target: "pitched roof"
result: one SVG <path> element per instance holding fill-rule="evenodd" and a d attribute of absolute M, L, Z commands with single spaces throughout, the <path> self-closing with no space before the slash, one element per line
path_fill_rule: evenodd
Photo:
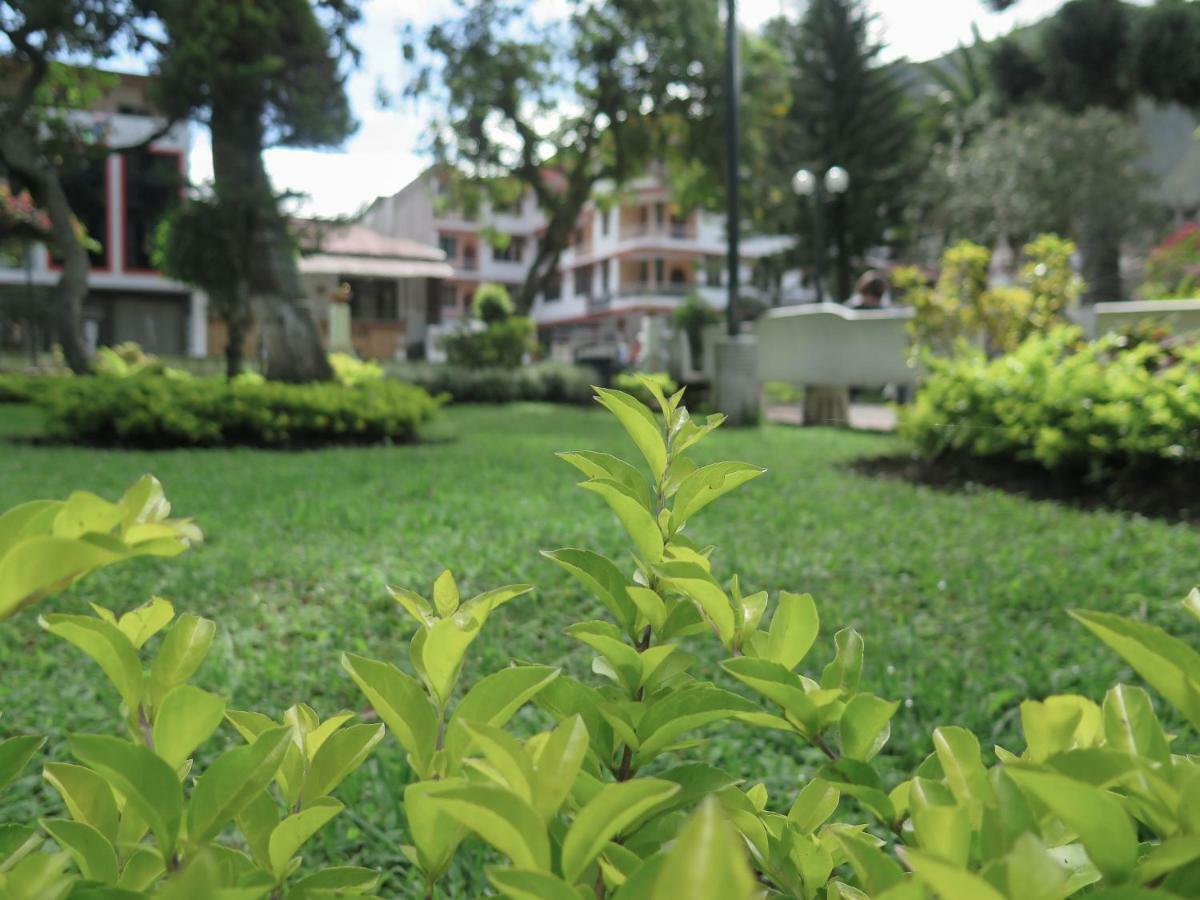
<path fill-rule="evenodd" d="M 413 260 L 445 261 L 445 253 L 437 247 L 406 239 L 389 236 L 359 224 L 334 224 L 305 220 L 294 222 L 302 250 L 307 254 L 315 254 Z"/>

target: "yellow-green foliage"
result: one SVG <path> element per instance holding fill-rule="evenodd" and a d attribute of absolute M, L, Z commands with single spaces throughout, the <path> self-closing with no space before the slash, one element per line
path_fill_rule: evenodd
<path fill-rule="evenodd" d="M 647 382 L 652 383 L 665 395 L 674 394 L 678 389 L 678 385 L 669 374 L 664 372 L 654 373 L 618 373 L 613 380 L 613 387 L 637 397 L 642 402 L 649 406 L 654 405 L 654 397 L 647 386 Z"/>
<path fill-rule="evenodd" d="M 352 355 L 344 353 L 332 353 L 328 358 L 337 380 L 343 385 L 352 386 L 372 381 L 377 381 L 385 377 L 382 368 L 377 361 L 369 360 L 361 360 Z"/>
<path fill-rule="evenodd" d="M 216 378 L 175 380 L 153 375 L 120 378 L 105 376 L 68 379 L 44 396 L 48 426 L 55 434 L 79 442 L 149 447 L 230 445 L 301 446 L 329 443 L 353 443 L 414 440 L 420 427 L 433 416 L 440 404 L 419 387 L 388 380 L 366 381 L 352 387 L 330 382 L 298 385 L 237 379 L 231 382 Z"/>
<path fill-rule="evenodd" d="M 1148 341 L 1127 346 L 1128 339 L 1113 334 L 1088 344 L 1074 326 L 1058 326 L 1047 333 L 1030 335 L 1014 352 L 991 361 L 976 349 L 948 359 L 929 359 L 929 373 L 914 403 L 901 413 L 901 432 L 929 456 L 955 450 L 982 457 L 1005 457 L 1034 461 L 1048 468 L 1120 468 L 1155 461 L 1200 460 L 1200 343 L 1168 345 Z"/>
<path fill-rule="evenodd" d="M 177 379 L 185 379 L 193 377 L 186 371 L 166 366 L 157 356 L 145 353 L 135 341 L 127 341 L 111 347 L 101 347 L 97 352 L 94 367 L 97 373 L 114 377 L 129 377 L 142 374 L 155 374 Z"/>
<path fill-rule="evenodd" d="M 1026 336 L 1042 331 L 1063 320 L 1065 311 L 1078 300 L 1083 284 L 1073 272 L 1069 261 L 1076 248 L 1071 241 L 1049 234 L 1040 236 L 1022 248 L 1023 261 L 1015 285 L 989 286 L 990 250 L 965 240 L 945 250 L 941 263 L 941 273 L 935 286 L 930 287 L 916 268 L 902 268 L 894 274 L 894 285 L 916 312 L 908 327 L 916 352 L 949 355 L 965 344 L 980 344 L 992 355 L 1014 350 Z"/>

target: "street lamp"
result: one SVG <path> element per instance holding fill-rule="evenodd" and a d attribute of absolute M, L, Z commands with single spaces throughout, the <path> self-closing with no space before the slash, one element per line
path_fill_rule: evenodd
<path fill-rule="evenodd" d="M 824 293 L 821 274 L 824 251 L 824 242 L 822 212 L 826 195 L 837 196 L 845 193 L 850 187 L 850 175 L 843 167 L 835 165 L 827 169 L 821 179 L 809 169 L 801 168 L 795 173 L 792 180 L 793 191 L 798 196 L 808 198 L 812 201 L 814 284 L 818 303 L 824 302 Z"/>

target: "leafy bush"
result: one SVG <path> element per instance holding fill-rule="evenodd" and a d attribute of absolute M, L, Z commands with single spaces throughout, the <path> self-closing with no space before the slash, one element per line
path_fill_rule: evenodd
<path fill-rule="evenodd" d="M 121 616 L 97 606 L 94 615 L 45 615 L 41 627 L 76 646 L 97 663 L 121 699 L 125 736 L 74 735 L 66 742 L 77 763 L 49 762 L 43 776 L 64 800 L 67 817 L 6 824 L 0 849 L 0 891 L 20 897 L 310 897 L 375 890 L 375 872 L 343 866 L 304 875 L 299 850 L 343 805 L 329 795 L 389 731 L 408 754 L 401 800 L 413 844 L 397 848 L 423 877 L 431 898 L 462 846 L 477 838 L 507 862 L 485 869 L 496 894 L 511 898 L 748 900 L 765 896 L 891 900 L 1186 897 L 1200 889 L 1199 761 L 1191 755 L 1200 727 L 1200 658 L 1190 646 L 1153 625 L 1109 614 L 1074 612 L 1072 618 L 1120 655 L 1172 708 L 1169 735 L 1144 688 L 1116 684 L 1099 704 L 1077 694 L 1025 701 L 1020 710 L 1026 745 L 1020 753 L 998 746 L 990 768 L 973 733 L 951 726 L 935 729 L 928 756 L 910 779 L 885 785 L 877 764 L 900 704 L 860 690 L 865 641 L 852 627 L 836 633 L 834 658 L 818 675 L 799 672 L 820 633 L 819 613 L 811 596 L 781 592 L 773 605 L 765 592 L 743 593 L 737 577 L 718 578 L 711 553 L 689 537 L 697 513 L 764 470 L 742 462 L 693 463 L 686 453 L 722 423 L 718 415 L 699 423 L 647 381 L 663 413 L 658 418 L 627 393 L 601 390 L 597 399 L 620 421 L 647 466 L 584 450 L 559 454 L 614 513 L 628 535 L 632 569 L 579 547 L 545 553 L 599 600 L 610 619 L 575 623 L 566 630 L 589 649 L 597 686 L 547 666 L 520 662 L 461 687 L 463 660 L 493 612 L 532 589 L 519 583 L 464 599 L 449 571 L 436 578 L 431 597 L 392 588 L 397 607 L 414 622 L 406 672 L 394 664 L 344 652 L 340 663 L 384 724 L 352 724 L 352 712 L 321 720 L 303 703 L 275 718 L 227 708 L 225 699 L 188 684 L 210 647 L 216 626 L 157 598 Z M 825 763 L 791 798 L 771 798 L 763 785 L 706 764 L 697 732 L 713 726 L 770 730 L 820 754 Z M 18 736 L 0 744 L 0 789 L 14 778 L 42 745 L 42 738 Z M 221 752 L 192 779 L 193 760 L 224 720 L 247 742 Z M 547 729 L 528 734 L 538 715 L 529 709 L 519 736 L 507 725 L 529 706 L 539 709 Z M 1183 605 L 1200 620 L 1200 590 Z M 748 688 L 767 708 L 718 682 Z M 717 668 L 707 661 L 716 648 L 728 656 Z M 95 540 L 84 523 L 78 540 Z"/>
<path fill-rule="evenodd" d="M 1145 299 L 1192 299 L 1200 297 L 1200 224 L 1192 223 L 1181 228 L 1156 247 L 1148 258 L 1141 293 Z"/>
<path fill-rule="evenodd" d="M 503 368 L 512 369 L 520 366 L 526 354 L 535 350 L 536 325 L 531 318 L 514 316 L 488 325 L 484 330 L 474 331 L 465 328 L 442 338 L 449 364 L 473 369 L 490 368 Z"/>
<path fill-rule="evenodd" d="M 703 350 L 703 334 L 705 327 L 720 322 L 720 316 L 699 294 L 690 294 L 672 311 L 672 319 L 675 325 L 687 335 L 691 356 L 695 362 L 701 358 Z"/>
<path fill-rule="evenodd" d="M 112 347 L 100 347 L 97 352 L 94 367 L 98 374 L 116 377 L 128 377 L 145 374 L 159 375 L 176 379 L 186 379 L 191 377 L 190 373 L 183 370 L 166 366 L 157 356 L 145 353 L 135 341 L 127 341 Z"/>
<path fill-rule="evenodd" d="M 617 374 L 613 381 L 613 386 L 617 389 L 633 396 L 646 405 L 654 405 L 654 396 L 646 386 L 647 380 L 657 386 L 659 392 L 665 395 L 674 394 L 678 389 L 678 385 L 668 373 L 640 373 L 626 372 Z"/>
<path fill-rule="evenodd" d="M 452 365 L 416 364 L 389 367 L 389 373 L 402 380 L 422 387 L 434 396 L 445 396 L 455 403 L 549 402 L 553 403 L 586 404 L 592 401 L 592 385 L 598 378 L 591 369 L 561 363 L 541 362 L 513 369 L 495 368 L 475 369 Z"/>
<path fill-rule="evenodd" d="M 1061 326 L 1044 335 L 1032 335 L 1014 353 L 990 361 L 977 351 L 954 358 L 930 360 L 930 371 L 913 404 L 901 412 L 901 433 L 915 442 L 924 454 L 931 456 L 956 451 L 982 457 L 997 457 L 1033 461 L 1049 469 L 1076 469 L 1096 473 L 1168 461 L 1200 461 L 1200 345 L 1149 340 L 1134 342 L 1122 335 L 1110 335 L 1088 344 L 1075 327 Z"/>
<path fill-rule="evenodd" d="M 34 375 L 18 373 L 0 373 L 0 403 L 22 404 L 36 402 L 45 390 L 56 384 L 60 376 Z"/>
<path fill-rule="evenodd" d="M 338 382 L 347 386 L 353 386 L 382 379 L 384 375 L 381 365 L 377 361 L 369 360 L 365 361 L 346 353 L 332 353 L 328 358 L 332 369 Z"/>
<path fill-rule="evenodd" d="M 475 291 L 472 298 L 472 312 L 473 316 L 488 325 L 504 321 L 511 317 L 515 311 L 515 306 L 507 289 L 502 285 L 491 283 L 483 283 Z"/>
<path fill-rule="evenodd" d="M 893 276 L 895 287 L 916 312 L 908 327 L 916 352 L 947 355 L 956 352 L 961 345 L 981 342 L 990 355 L 1013 351 L 1028 335 L 1041 332 L 1064 320 L 1065 311 L 1078 300 L 1083 285 L 1072 271 L 1070 259 L 1076 248 L 1072 242 L 1053 235 L 1041 235 L 1022 249 L 1024 261 L 1016 285 L 989 287 L 990 250 L 965 240 L 945 250 L 941 262 L 941 273 L 935 286 L 930 287 L 921 272 L 913 268 L 900 268 Z"/>
<path fill-rule="evenodd" d="M 392 381 L 367 382 L 351 388 L 334 383 L 297 385 L 244 380 L 204 379 L 173 380 L 151 375 L 122 378 L 103 376 L 67 379 L 43 398 L 47 411 L 47 425 L 52 434 L 77 442 L 147 447 L 241 445 L 285 447 L 323 444 L 415 440 L 420 427 L 434 415 L 439 404 L 420 388 Z"/>

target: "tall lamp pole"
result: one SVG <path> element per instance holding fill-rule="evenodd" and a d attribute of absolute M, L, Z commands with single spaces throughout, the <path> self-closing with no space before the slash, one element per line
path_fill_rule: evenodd
<path fill-rule="evenodd" d="M 801 168 L 794 175 L 792 181 L 793 190 L 796 195 L 810 199 L 812 212 L 814 285 L 817 303 L 824 303 L 824 294 L 822 274 L 825 253 L 823 225 L 823 208 L 826 195 L 841 195 L 849 189 L 850 177 L 845 168 L 835 165 L 825 171 L 824 175 L 820 178 L 807 168 Z"/>
<path fill-rule="evenodd" d="M 727 0 L 725 85 L 726 100 L 727 234 L 728 296 L 726 314 L 727 334 L 735 337 L 739 331 L 737 306 L 740 289 L 740 199 L 739 116 L 740 96 L 736 0 Z"/>

